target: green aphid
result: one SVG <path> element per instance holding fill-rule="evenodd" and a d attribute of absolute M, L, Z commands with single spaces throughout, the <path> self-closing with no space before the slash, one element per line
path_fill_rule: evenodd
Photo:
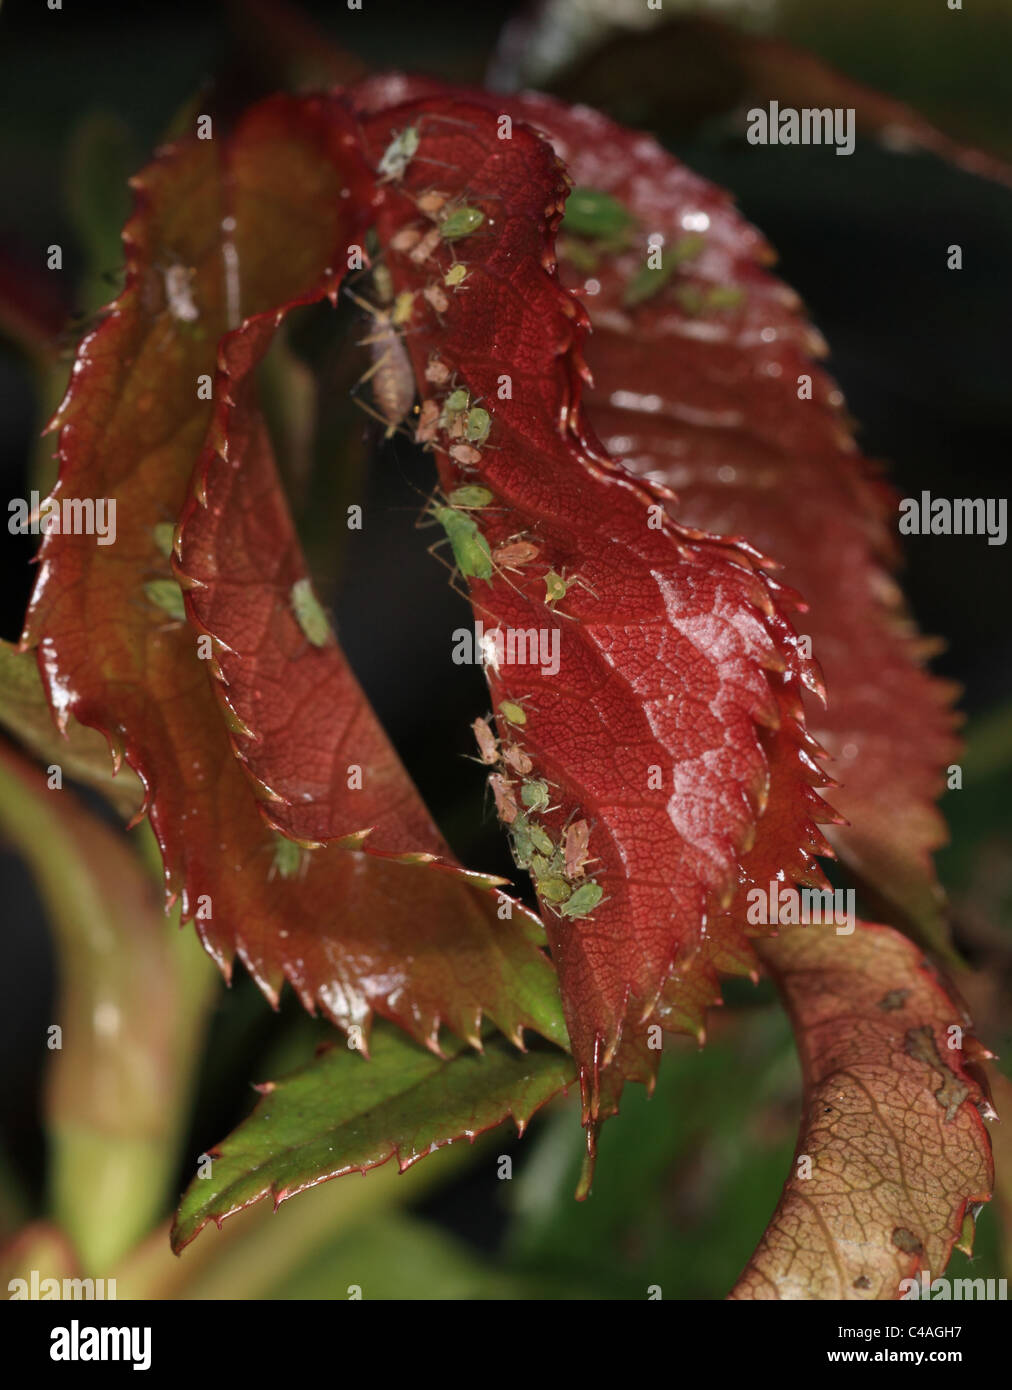
<path fill-rule="evenodd" d="M 669 281 L 676 268 L 673 262 L 668 261 L 656 268 L 644 265 L 628 281 L 623 294 L 623 306 L 634 307 L 655 297 Z"/>
<path fill-rule="evenodd" d="M 458 417 L 467 411 L 470 401 L 469 392 L 463 388 L 456 388 L 447 395 L 443 402 L 442 410 L 439 419 L 439 427 L 447 430 L 451 428 Z"/>
<path fill-rule="evenodd" d="M 675 291 L 675 296 L 683 310 L 691 316 L 700 315 L 706 306 L 706 296 L 699 286 L 690 283 L 678 286 Z"/>
<path fill-rule="evenodd" d="M 510 700 L 502 700 L 499 706 L 499 711 L 509 723 L 519 726 L 524 726 L 527 722 L 527 715 L 522 706 Z"/>
<path fill-rule="evenodd" d="M 457 262 L 449 269 L 444 277 L 444 286 L 454 288 L 460 285 L 466 278 L 468 274 L 467 267 L 462 263 Z"/>
<path fill-rule="evenodd" d="M 532 874 L 536 880 L 548 879 L 553 876 L 557 876 L 558 865 L 553 865 L 551 857 L 537 853 L 531 855 L 530 868 Z"/>
<path fill-rule="evenodd" d="M 556 847 L 547 833 L 542 827 L 532 824 L 530 828 L 530 838 L 535 849 L 543 855 L 551 857 L 556 853 Z"/>
<path fill-rule="evenodd" d="M 549 570 L 544 577 L 546 588 L 546 603 L 552 604 L 559 601 L 565 597 L 570 586 L 570 582 L 557 572 L 553 570 Z"/>
<path fill-rule="evenodd" d="M 575 270 L 588 274 L 595 272 L 600 267 L 600 255 L 590 244 L 575 237 L 560 237 L 558 244 L 558 252 L 560 259 L 567 261 Z"/>
<path fill-rule="evenodd" d="M 394 137 L 386 148 L 379 164 L 379 173 L 385 177 L 396 179 L 401 178 L 411 160 L 417 152 L 420 142 L 420 135 L 417 127 L 409 126 Z"/>
<path fill-rule="evenodd" d="M 674 242 L 669 248 L 665 249 L 663 258 L 674 262 L 676 266 L 698 257 L 706 246 L 705 238 L 699 233 L 690 233 Z"/>
<path fill-rule="evenodd" d="M 545 781 L 538 779 L 529 779 L 524 781 L 521 790 L 521 800 L 528 809 L 538 812 L 545 810 L 549 806 L 550 799 L 548 785 Z"/>
<path fill-rule="evenodd" d="M 705 246 L 705 239 L 696 233 L 681 238 L 663 252 L 662 264 L 656 268 L 649 265 L 643 266 L 628 282 L 623 297 L 625 307 L 631 307 L 655 297 L 667 283 L 678 267 L 699 255 Z"/>
<path fill-rule="evenodd" d="M 164 522 L 156 524 L 153 530 L 155 543 L 160 553 L 166 558 L 170 557 L 173 549 L 175 529 L 174 522 Z"/>
<path fill-rule="evenodd" d="M 439 224 L 440 235 L 444 240 L 451 241 L 463 238 L 475 232 L 485 221 L 485 215 L 479 209 L 467 206 L 461 206 L 450 212 Z"/>
<path fill-rule="evenodd" d="M 279 876 L 285 880 L 295 877 L 299 872 L 303 862 L 304 850 L 299 844 L 275 832 L 275 843 L 270 877 Z"/>
<path fill-rule="evenodd" d="M 493 501 L 493 493 L 485 487 L 474 485 L 467 485 L 456 489 L 449 494 L 449 501 L 453 506 L 465 509 L 480 509 L 488 506 Z"/>
<path fill-rule="evenodd" d="M 577 186 L 572 189 L 566 202 L 562 226 L 567 233 L 608 242 L 621 241 L 626 235 L 634 220 L 626 208 L 614 197 L 597 189 Z"/>
<path fill-rule="evenodd" d="M 536 879 L 536 886 L 539 894 L 546 902 L 554 904 L 559 903 L 565 904 L 572 895 L 572 889 L 566 880 L 560 876 L 552 876 Z M 565 915 L 573 915 L 569 913 Z"/>
<path fill-rule="evenodd" d="M 293 613 L 304 636 L 314 647 L 324 647 L 331 642 L 333 634 L 325 611 L 313 591 L 311 579 L 303 578 L 293 584 L 290 595 L 290 602 Z"/>
<path fill-rule="evenodd" d="M 147 581 L 143 586 L 145 595 L 149 601 L 175 619 L 183 621 L 186 617 L 183 595 L 179 585 L 174 579 L 161 578 Z"/>
<path fill-rule="evenodd" d="M 603 890 L 600 885 L 593 881 L 588 881 L 579 886 L 563 904 L 559 910 L 562 915 L 569 918 L 582 918 L 588 916 L 600 902 L 603 896 Z"/>
<path fill-rule="evenodd" d="M 468 442 L 481 444 L 486 440 L 490 431 L 491 418 L 488 412 L 480 407 L 473 407 L 468 411 L 465 426 L 465 437 Z"/>
<path fill-rule="evenodd" d="M 512 846 L 514 860 L 519 868 L 525 869 L 530 867 L 534 849 L 533 827 L 522 812 L 518 812 L 514 820 L 509 827 L 509 833 Z"/>
<path fill-rule="evenodd" d="M 745 298 L 745 292 L 740 286 L 728 286 L 717 286 L 708 291 L 705 301 L 705 308 L 719 310 L 737 308 Z"/>
<path fill-rule="evenodd" d="M 443 529 L 450 544 L 457 567 L 463 577 L 491 580 L 493 569 L 490 549 L 487 541 L 480 531 L 476 522 L 464 512 L 452 506 L 437 506 L 432 506 L 431 513 Z"/>

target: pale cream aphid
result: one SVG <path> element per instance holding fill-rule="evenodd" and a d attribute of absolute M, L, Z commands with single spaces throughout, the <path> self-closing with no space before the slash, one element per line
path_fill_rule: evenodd
<path fill-rule="evenodd" d="M 170 313 L 175 320 L 186 323 L 196 322 L 199 318 L 199 312 L 193 298 L 192 286 L 195 274 L 194 270 L 178 263 L 163 270 L 166 299 Z"/>
<path fill-rule="evenodd" d="M 511 824 L 516 820 L 519 810 L 512 788 L 512 783 L 506 778 L 500 774 L 495 773 L 490 775 L 488 780 L 494 796 L 497 812 L 502 822 L 507 825 Z"/>
<path fill-rule="evenodd" d="M 415 398 L 415 386 L 413 370 L 400 330 L 410 316 L 409 296 L 398 295 L 391 310 L 385 310 L 362 299 L 350 290 L 345 290 L 352 301 L 371 315 L 377 331 L 361 341 L 361 345 L 368 345 L 374 361 L 356 384 L 356 388 L 372 380 L 372 392 L 378 408 L 378 414 L 359 400 L 360 406 L 386 426 L 386 438 L 390 438 L 411 411 Z"/>
<path fill-rule="evenodd" d="M 503 568 L 519 573 L 522 566 L 529 564 L 537 558 L 540 552 L 538 546 L 531 542 L 519 538 L 522 533 L 517 533 L 517 536 L 511 537 L 494 548 L 492 555 L 494 562 Z"/>
<path fill-rule="evenodd" d="M 439 226 L 433 226 L 418 239 L 408 254 L 412 263 L 419 266 L 423 265 L 431 256 L 442 240 Z"/>
<path fill-rule="evenodd" d="M 532 759 L 516 744 L 507 744 L 502 751 L 502 758 L 511 769 L 522 776 L 526 776 L 533 768 Z"/>
<path fill-rule="evenodd" d="M 436 385 L 443 385 L 448 382 L 451 374 L 450 368 L 437 357 L 432 356 L 426 366 L 425 373 L 425 380 Z"/>
<path fill-rule="evenodd" d="M 471 725 L 479 752 L 479 759 L 483 764 L 492 765 L 496 763 L 499 758 L 497 742 L 487 719 L 483 718 L 476 718 Z"/>
<path fill-rule="evenodd" d="M 588 852 L 590 831 L 588 823 L 584 818 L 567 825 L 564 833 L 563 844 L 566 876 L 571 879 L 584 876 L 585 867 L 590 861 Z"/>
<path fill-rule="evenodd" d="M 422 292 L 424 299 L 437 314 L 445 313 L 449 308 L 449 301 L 445 293 L 438 283 L 433 283 L 425 287 Z"/>
<path fill-rule="evenodd" d="M 465 468 L 474 468 L 481 460 L 482 454 L 470 444 L 454 444 L 449 450 L 449 454 L 452 460 Z"/>
<path fill-rule="evenodd" d="M 435 439 L 439 429 L 440 409 L 439 403 L 433 399 L 426 399 L 421 403 L 415 435 L 415 441 L 420 444 L 430 443 Z"/>

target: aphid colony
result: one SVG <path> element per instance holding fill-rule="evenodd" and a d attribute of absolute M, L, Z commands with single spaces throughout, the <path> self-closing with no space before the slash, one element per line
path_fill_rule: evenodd
<path fill-rule="evenodd" d="M 593 273 L 599 269 L 603 258 L 630 250 L 634 245 L 637 220 L 619 200 L 604 191 L 587 187 L 572 187 L 566 202 L 559 246 L 560 256 L 580 272 Z M 648 238 L 648 261 L 631 275 L 625 286 L 622 301 L 627 309 L 656 298 L 679 270 L 699 257 L 706 245 L 704 237 L 694 231 L 663 245 Z M 744 289 L 735 285 L 701 286 L 691 282 L 676 284 L 673 294 L 683 311 L 690 316 L 738 308 L 745 298 Z"/>
<path fill-rule="evenodd" d="M 493 500 L 493 493 L 484 486 L 469 484 L 453 489 L 445 499 L 437 493 L 437 500 L 429 504 L 426 511 L 442 528 L 453 553 L 456 569 L 464 579 L 483 579 L 491 584 L 493 573 L 508 570 L 519 573 L 540 556 L 540 548 L 520 533 L 509 537 L 493 549 L 481 531 L 478 522 L 470 513 L 489 507 Z M 554 614 L 557 605 L 575 584 L 592 592 L 579 575 L 569 577 L 550 568 L 542 576 L 545 587 L 544 604 Z"/>
<path fill-rule="evenodd" d="M 380 305 L 369 304 L 349 291 L 349 297 L 372 316 L 376 328 L 362 343 L 370 347 L 374 362 L 358 384 L 370 380 L 378 418 L 386 425 L 388 439 L 411 412 L 415 397 L 414 375 L 404 341 L 419 297 L 440 317 L 450 308 L 449 292 L 457 291 L 467 278 L 467 267 L 456 259 L 455 245 L 478 230 L 485 222 L 484 212 L 433 188 L 412 198 L 423 220 L 421 225 L 404 226 L 391 240 L 390 249 L 406 256 L 415 267 L 427 267 L 442 245 L 449 246 L 454 262 L 418 292 L 404 291 L 395 295 L 390 270 L 381 263 L 374 265 L 374 284 Z M 399 182 L 419 150 L 420 128 L 412 125 L 392 137 L 377 166 L 382 180 Z M 488 434 L 488 414 L 477 411 L 471 435 L 461 437 L 459 463 L 476 462 L 480 456 L 473 446 L 475 439 Z M 476 421 L 484 415 L 484 435 Z"/>
<path fill-rule="evenodd" d="M 551 805 L 550 785 L 546 780 L 531 776 L 533 764 L 527 753 L 512 738 L 499 744 L 487 719 L 478 718 L 472 724 L 481 763 L 497 769 L 488 775 L 499 818 L 507 828 L 513 857 L 518 867 L 530 871 L 540 898 L 555 915 L 571 919 L 587 918 L 603 899 L 603 889 L 595 880 L 585 878 L 585 867 L 592 862 L 589 856 L 589 826 L 585 819 L 567 821 L 560 843 L 556 843 L 536 817 L 558 808 Z M 513 727 L 523 727 L 528 719 L 522 705 L 511 701 L 501 701 L 499 713 Z"/>

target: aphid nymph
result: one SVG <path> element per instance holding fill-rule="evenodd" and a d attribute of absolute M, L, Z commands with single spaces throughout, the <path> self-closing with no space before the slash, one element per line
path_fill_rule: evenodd
<path fill-rule="evenodd" d="M 290 603 L 293 613 L 304 636 L 315 647 L 321 648 L 333 642 L 333 633 L 325 611 L 314 593 L 311 580 L 303 577 L 293 584 L 290 594 Z"/>

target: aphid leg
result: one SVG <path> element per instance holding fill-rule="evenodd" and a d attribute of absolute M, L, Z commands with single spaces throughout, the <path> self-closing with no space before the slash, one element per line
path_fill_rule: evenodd
<path fill-rule="evenodd" d="M 468 602 L 476 602 L 472 595 L 464 585 L 457 566 L 449 562 L 441 555 L 437 553 L 440 547 L 449 543 L 448 538 L 443 538 L 427 548 L 427 553 L 434 558 L 450 572 L 450 587 L 455 593 Z"/>
<path fill-rule="evenodd" d="M 413 437 L 411 430 L 406 427 L 402 421 L 392 422 L 355 394 L 354 389 L 350 395 L 356 405 L 372 418 L 385 427 L 384 439 L 390 439 L 396 434 L 401 434 L 410 441 Z M 367 379 L 362 378 L 359 385 Z"/>

